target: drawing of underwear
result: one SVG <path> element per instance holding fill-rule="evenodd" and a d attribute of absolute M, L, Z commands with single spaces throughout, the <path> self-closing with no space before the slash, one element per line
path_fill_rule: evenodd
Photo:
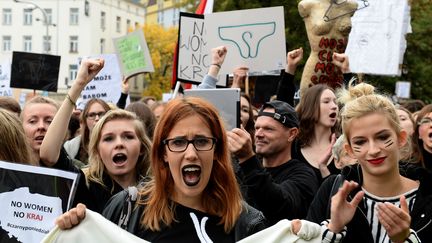
<path fill-rule="evenodd" d="M 238 49 L 241 56 L 246 59 L 251 58 L 257 58 L 259 51 L 261 42 L 266 38 L 274 34 L 276 29 L 276 22 L 268 22 L 266 23 L 262 23 L 246 24 L 231 26 L 222 26 L 218 28 L 218 35 L 221 40 L 231 42 L 235 44 Z"/>

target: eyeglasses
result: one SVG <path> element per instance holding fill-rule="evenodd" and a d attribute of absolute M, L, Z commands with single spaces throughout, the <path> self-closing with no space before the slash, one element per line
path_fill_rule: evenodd
<path fill-rule="evenodd" d="M 428 118 L 422 118 L 418 123 L 418 125 L 431 125 L 432 123 L 432 119 Z"/>
<path fill-rule="evenodd" d="M 93 112 L 89 113 L 86 115 L 87 119 L 93 120 L 97 118 L 95 117 L 98 116 L 100 118 L 106 114 L 106 112 L 102 112 L 94 113 L 96 112 Z"/>
<path fill-rule="evenodd" d="M 212 149 L 217 140 L 216 138 L 208 137 L 198 137 L 191 140 L 190 140 L 183 138 L 179 138 L 167 139 L 163 140 L 163 144 L 168 146 L 168 149 L 172 152 L 184 152 L 187 148 L 190 143 L 192 143 L 194 147 L 197 151 L 208 151 Z"/>

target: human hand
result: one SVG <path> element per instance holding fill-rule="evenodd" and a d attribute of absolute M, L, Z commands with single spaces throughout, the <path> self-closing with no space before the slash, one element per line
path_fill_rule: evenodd
<path fill-rule="evenodd" d="M 211 64 L 215 64 L 219 65 L 219 68 L 223 63 L 227 53 L 227 48 L 224 46 L 219 46 L 215 48 L 212 48 L 211 50 L 211 54 L 212 60 Z"/>
<path fill-rule="evenodd" d="M 228 145 L 230 152 L 234 154 L 239 160 L 239 163 L 241 163 L 252 157 L 254 154 L 252 144 L 252 140 L 250 135 L 241 125 L 241 128 L 235 128 L 230 131 L 227 132 L 228 141 Z"/>
<path fill-rule="evenodd" d="M 303 58 L 303 50 L 302 48 L 298 48 L 287 53 L 287 65 L 285 70 L 286 72 L 291 74 L 294 75 L 297 67 L 300 62 Z"/>
<path fill-rule="evenodd" d="M 94 78 L 104 66 L 104 59 L 82 59 L 81 64 L 77 74 L 75 83 L 79 85 L 84 85 L 84 86 Z"/>
<path fill-rule="evenodd" d="M 130 77 L 126 78 L 127 77 L 123 77 L 122 82 L 122 88 L 121 86 L 122 91 L 120 91 L 124 94 L 128 94 L 129 92 L 129 81 Z"/>
<path fill-rule="evenodd" d="M 241 88 L 242 84 L 246 79 L 248 75 L 248 72 L 249 68 L 245 66 L 240 66 L 233 70 L 233 82 L 231 86 L 231 88 Z"/>
<path fill-rule="evenodd" d="M 358 187 L 358 183 L 351 181 L 349 182 L 345 180 L 342 186 L 335 195 L 331 198 L 331 219 L 328 225 L 328 229 L 334 233 L 338 233 L 343 230 L 344 226 L 350 222 L 355 214 L 356 208 L 362 199 L 364 195 L 364 191 L 359 191 L 349 203 L 347 200 L 347 198 L 351 191 L 357 187 Z"/>
<path fill-rule="evenodd" d="M 342 73 L 348 73 L 350 72 L 349 65 L 349 60 L 348 56 L 344 53 L 333 53 L 332 60 L 332 62 L 333 64 L 341 69 Z"/>
<path fill-rule="evenodd" d="M 74 208 L 63 214 L 57 218 L 55 223 L 59 228 L 63 230 L 70 229 L 79 224 L 85 217 L 86 210 L 86 206 L 83 204 L 79 203 L 76 208 Z"/>
<path fill-rule="evenodd" d="M 385 229 L 391 241 L 396 243 L 400 242 L 404 242 L 408 237 L 410 233 L 411 216 L 410 218 L 408 207 L 405 196 L 401 196 L 400 201 L 400 208 L 392 204 L 387 202 L 383 203 L 378 203 L 377 207 L 378 213 L 378 219 Z"/>
<path fill-rule="evenodd" d="M 336 136 L 334 132 L 331 136 L 331 142 L 330 144 L 321 158 L 318 162 L 318 167 L 320 170 L 321 174 L 323 178 L 331 174 L 327 167 L 328 162 L 332 156 L 332 149 L 336 141 Z"/>

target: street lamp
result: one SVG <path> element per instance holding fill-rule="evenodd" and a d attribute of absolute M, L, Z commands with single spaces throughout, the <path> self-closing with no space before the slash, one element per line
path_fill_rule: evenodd
<path fill-rule="evenodd" d="M 48 16 L 45 10 L 38 5 L 32 2 L 29 1 L 13 0 L 18 3 L 28 4 L 34 7 L 34 9 L 38 9 L 42 12 L 44 21 L 43 22 L 46 28 L 45 36 L 44 47 L 46 53 L 49 53 L 48 47 L 49 31 Z"/>

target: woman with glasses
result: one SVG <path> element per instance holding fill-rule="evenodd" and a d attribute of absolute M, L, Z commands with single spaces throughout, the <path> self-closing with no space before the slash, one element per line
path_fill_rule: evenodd
<path fill-rule="evenodd" d="M 413 148 L 415 161 L 419 162 L 423 166 L 432 171 L 432 105 L 430 104 L 423 107 L 417 114 L 416 124 L 413 136 L 413 140 L 414 144 Z"/>
<path fill-rule="evenodd" d="M 151 169 L 153 176 L 149 182 L 139 189 L 138 198 L 131 214 L 127 216 L 129 222 L 124 223 L 124 217 L 120 217 L 127 195 L 127 191 L 114 196 L 103 212 L 104 216 L 145 240 L 152 242 L 235 242 L 264 228 L 264 218 L 260 212 L 247 205 L 243 200 L 231 164 L 226 134 L 223 123 L 217 111 L 212 105 L 201 99 L 192 97 L 183 99 L 175 99 L 169 102 L 155 129 L 151 158 Z M 68 213 L 62 216 L 58 221 L 61 228 L 67 228 L 78 223 L 77 218 Z M 83 213 L 82 207 L 78 207 L 78 212 Z"/>
<path fill-rule="evenodd" d="M 105 112 L 101 105 L 99 110 L 92 108 L 82 114 L 89 120 L 100 120 L 92 128 L 89 143 L 89 167 L 82 170 L 76 169 L 62 147 L 62 140 L 67 131 L 66 123 L 70 118 L 76 101 L 84 87 L 88 84 L 104 65 L 104 61 L 99 59 L 83 60 L 75 81 L 51 124 L 41 145 L 40 157 L 45 164 L 60 169 L 76 172 L 81 174 L 75 198 L 74 203 L 85 203 L 91 210 L 101 213 L 111 196 L 130 186 L 136 186 L 141 179 L 147 175 L 149 164 L 150 148 L 151 144 L 145 132 L 142 124 L 135 114 L 122 110 L 112 110 L 102 116 Z"/>
<path fill-rule="evenodd" d="M 90 99 L 85 106 L 81 113 L 80 120 L 81 129 L 80 130 L 80 135 L 70 140 L 66 141 L 63 145 L 69 157 L 77 160 L 81 162 L 85 165 L 88 164 L 88 146 L 92 129 L 105 113 L 110 110 L 109 106 L 104 100 L 100 99 Z"/>

